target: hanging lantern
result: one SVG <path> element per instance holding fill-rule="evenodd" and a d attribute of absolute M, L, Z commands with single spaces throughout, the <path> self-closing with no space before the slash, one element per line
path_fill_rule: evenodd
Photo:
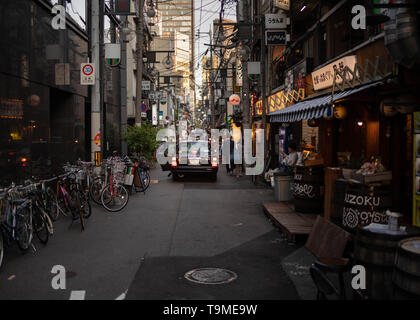
<path fill-rule="evenodd" d="M 339 105 L 337 106 L 335 106 L 334 109 L 333 114 L 334 112 L 334 117 L 337 119 L 345 119 L 347 116 L 347 108 L 345 106 Z"/>
<path fill-rule="evenodd" d="M 311 119 L 307 121 L 307 125 L 310 127 L 319 127 L 319 119 Z"/>
<path fill-rule="evenodd" d="M 36 107 L 40 105 L 40 97 L 38 95 L 34 94 L 28 97 L 28 104 L 31 106 Z"/>
<path fill-rule="evenodd" d="M 396 106 L 392 104 L 392 102 L 387 101 L 382 101 L 380 105 L 380 111 L 384 116 L 389 117 L 395 116 L 398 112 L 398 110 Z"/>

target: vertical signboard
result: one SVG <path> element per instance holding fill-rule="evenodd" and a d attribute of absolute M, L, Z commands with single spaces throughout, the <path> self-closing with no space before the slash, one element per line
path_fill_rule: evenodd
<path fill-rule="evenodd" d="M 414 145 L 413 149 L 414 160 L 413 158 L 414 167 L 413 174 L 414 176 L 413 181 L 414 179 L 413 204 L 413 225 L 419 227 L 420 227 L 420 112 L 414 112 L 413 115 L 414 130 L 413 131 L 414 135 L 413 136 L 413 145 Z"/>
<path fill-rule="evenodd" d="M 158 105 L 154 104 L 152 106 L 152 125 L 157 126 L 158 124 L 158 113 L 157 106 Z"/>
<path fill-rule="evenodd" d="M 242 67 L 242 63 L 239 59 L 237 62 L 236 71 L 236 86 L 238 87 L 242 87 L 243 74 Z"/>

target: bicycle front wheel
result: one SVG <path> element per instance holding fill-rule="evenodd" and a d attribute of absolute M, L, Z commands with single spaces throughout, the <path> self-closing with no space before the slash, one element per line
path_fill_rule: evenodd
<path fill-rule="evenodd" d="M 33 212 L 32 223 L 33 229 L 37 237 L 41 243 L 45 245 L 48 242 L 49 238 L 49 231 L 47 225 L 47 223 L 44 218 L 43 214 L 38 207 L 34 207 Z"/>
<path fill-rule="evenodd" d="M 49 216 L 53 221 L 57 221 L 59 217 L 60 211 L 57 198 L 52 189 L 48 187 L 46 192 L 47 194 L 47 213 Z"/>
<path fill-rule="evenodd" d="M 87 219 L 91 216 L 92 212 L 92 210 L 88 194 L 85 193 L 81 193 L 81 201 L 82 209 L 84 216 L 85 219 Z"/>
<path fill-rule="evenodd" d="M 142 186 L 140 187 L 136 187 L 136 192 L 145 192 L 148 188 L 150 184 L 150 175 L 148 171 L 146 170 L 139 170 L 139 175 L 141 179 L 141 182 Z"/>
<path fill-rule="evenodd" d="M 93 201 L 97 204 L 101 205 L 101 193 L 103 185 L 102 179 L 100 178 L 95 178 L 90 185 L 89 192 L 89 194 Z"/>
<path fill-rule="evenodd" d="M 72 216 L 74 220 L 80 219 L 81 225 L 82 232 L 85 228 L 85 224 L 84 217 L 85 213 L 84 211 L 85 209 L 83 201 L 83 197 L 82 192 L 76 189 L 73 189 L 70 194 L 71 201 L 73 206 L 72 211 Z"/>
<path fill-rule="evenodd" d="M 101 196 L 101 200 L 103 207 L 107 210 L 111 212 L 116 212 L 120 211 L 127 205 L 129 198 L 129 194 L 126 188 L 122 185 L 117 185 L 107 185 L 102 191 Z"/>
<path fill-rule="evenodd" d="M 20 250 L 24 252 L 28 250 L 31 244 L 32 240 L 33 232 L 31 218 L 31 213 L 28 208 L 25 208 L 18 214 L 16 226 L 17 235 L 15 239 L 17 243 Z"/>

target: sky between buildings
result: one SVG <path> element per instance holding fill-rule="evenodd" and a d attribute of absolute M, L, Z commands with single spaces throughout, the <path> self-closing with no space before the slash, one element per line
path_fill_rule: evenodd
<path fill-rule="evenodd" d="M 194 21 L 195 29 L 196 42 L 195 65 L 195 78 L 196 84 L 201 85 L 202 81 L 202 70 L 201 61 L 204 54 L 208 47 L 204 45 L 209 43 L 209 37 L 204 34 L 198 34 L 198 32 L 207 32 L 213 29 L 212 24 L 213 20 L 219 18 L 221 4 L 220 0 L 194 0 L 195 14 L 195 23 Z M 83 29 L 85 27 L 82 19 L 86 21 L 85 12 L 85 0 L 72 0 L 71 4 L 67 4 L 67 11 Z M 233 3 L 225 6 L 225 13 L 224 18 L 234 20 L 236 20 L 236 10 L 235 3 Z M 52 4 L 56 4 L 59 0 L 51 0 Z M 109 27 L 108 23 L 105 24 L 105 29 Z M 166 0 L 165 0 L 165 3 L 171 3 Z M 131 11 L 135 11 L 133 7 Z M 159 2 L 159 0 L 154 1 Z"/>

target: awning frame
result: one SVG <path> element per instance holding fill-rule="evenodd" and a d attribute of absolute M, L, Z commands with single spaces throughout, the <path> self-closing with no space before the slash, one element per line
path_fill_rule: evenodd
<path fill-rule="evenodd" d="M 358 87 L 339 92 L 334 93 L 334 95 L 330 94 L 324 95 L 317 98 L 309 99 L 301 101 L 293 105 L 271 113 L 267 115 L 270 116 L 270 122 L 295 122 L 303 120 L 317 119 L 322 118 L 329 118 L 333 116 L 333 109 L 332 105 L 335 101 L 340 100 L 361 91 L 365 90 L 383 83 L 382 81 L 376 81 L 378 82 L 363 85 Z"/>

